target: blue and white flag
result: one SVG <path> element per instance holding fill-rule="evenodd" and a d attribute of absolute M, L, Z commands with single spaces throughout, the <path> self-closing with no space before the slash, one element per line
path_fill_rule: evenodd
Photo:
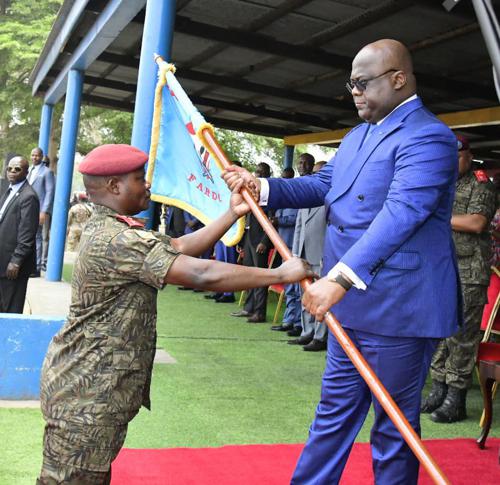
<path fill-rule="evenodd" d="M 208 224 L 224 213 L 229 207 L 231 193 L 221 177 L 222 168 L 203 143 L 203 137 L 199 134 L 206 128 L 213 129 L 205 120 L 192 103 L 174 76 L 172 65 L 161 61 L 159 65 L 159 79 L 156 87 L 152 134 L 147 180 L 151 183 L 151 198 L 155 201 L 178 207 L 190 213 L 204 224 Z M 221 239 L 228 247 L 238 243 L 244 232 L 244 219 L 240 218 Z"/>

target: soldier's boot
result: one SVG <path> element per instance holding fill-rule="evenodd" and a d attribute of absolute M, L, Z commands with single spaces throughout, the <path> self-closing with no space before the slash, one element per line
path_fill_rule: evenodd
<path fill-rule="evenodd" d="M 452 423 L 466 419 L 466 399 L 467 389 L 460 389 L 450 386 L 446 397 L 442 405 L 431 414 L 430 419 L 435 422 L 442 423 Z"/>
<path fill-rule="evenodd" d="M 421 413 L 431 413 L 442 405 L 446 397 L 448 389 L 446 383 L 433 380 L 432 383 L 431 389 L 428 395 L 424 400 L 421 405 Z"/>

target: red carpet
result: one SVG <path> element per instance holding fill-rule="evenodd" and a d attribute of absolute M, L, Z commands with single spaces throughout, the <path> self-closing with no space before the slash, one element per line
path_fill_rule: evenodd
<path fill-rule="evenodd" d="M 283 485 L 288 484 L 303 445 L 241 445 L 199 449 L 189 448 L 157 449 L 123 449 L 114 463 L 112 485 Z M 436 440 L 426 441 L 426 445 L 453 485 L 500 485 L 499 447 L 500 438 L 488 438 L 486 450 L 479 450 L 473 439 Z M 355 444 L 342 479 L 341 485 L 363 485 L 373 483 L 370 449 L 368 444 Z M 419 484 L 431 485 L 432 481 L 422 469 Z"/>

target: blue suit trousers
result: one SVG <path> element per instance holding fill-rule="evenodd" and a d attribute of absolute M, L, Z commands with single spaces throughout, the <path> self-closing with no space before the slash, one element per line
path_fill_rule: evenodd
<path fill-rule="evenodd" d="M 315 418 L 310 429 L 309 437 L 297 464 L 291 483 L 296 485 L 301 484 L 327 485 L 338 484 L 355 439 L 364 422 L 373 401 L 375 418 L 370 437 L 375 483 L 382 485 L 411 485 L 417 483 L 419 463 L 354 366 L 334 337 L 330 332 L 329 336 L 327 362 L 322 384 L 321 400 L 318 405 Z M 420 434 L 419 412 L 422 389 L 438 339 L 406 337 L 389 337 L 371 334 L 366 332 L 346 329 L 350 337 L 400 408 L 416 432 Z"/>

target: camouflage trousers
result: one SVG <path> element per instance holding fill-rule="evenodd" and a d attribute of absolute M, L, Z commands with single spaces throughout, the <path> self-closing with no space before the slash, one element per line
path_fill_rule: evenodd
<path fill-rule="evenodd" d="M 464 313 L 464 324 L 455 335 L 440 341 L 431 362 L 430 374 L 433 380 L 445 383 L 450 386 L 460 389 L 468 389 L 472 382 L 472 373 L 475 365 L 477 349 L 480 339 L 480 326 L 484 305 L 487 300 L 486 295 L 487 287 L 479 285 L 463 285 Z"/>
<path fill-rule="evenodd" d="M 127 430 L 127 425 L 108 426 L 83 426 L 61 421 L 54 421 L 47 424 L 45 428 L 44 438 L 43 461 L 40 477 L 37 481 L 37 485 L 109 485 L 111 481 L 111 464 L 118 454 L 124 442 Z"/>

